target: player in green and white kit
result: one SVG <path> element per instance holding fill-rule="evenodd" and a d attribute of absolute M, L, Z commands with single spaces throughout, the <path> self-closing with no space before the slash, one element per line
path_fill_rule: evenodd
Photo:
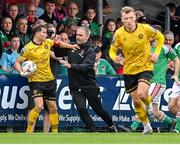
<path fill-rule="evenodd" d="M 150 87 L 149 92 L 150 97 L 151 95 L 152 100 L 152 104 L 154 117 L 158 120 L 163 122 L 170 126 L 174 126 L 175 124 L 175 119 L 168 117 L 163 111 L 159 110 L 159 107 L 160 99 L 166 88 L 166 72 L 167 66 L 169 59 L 173 60 L 175 64 L 175 71 L 173 77 L 175 80 L 175 81 L 179 83 L 178 79 L 179 65 L 179 60 L 176 53 L 175 52 L 171 47 L 174 41 L 174 36 L 172 32 L 166 32 L 168 33 L 164 33 L 165 39 L 165 44 L 167 45 L 163 45 L 163 49 L 161 49 L 160 55 L 159 55 L 157 63 L 155 63 L 153 73 L 153 78 L 152 78 Z M 133 131 L 135 131 L 138 127 L 140 123 L 136 115 L 133 124 L 132 122 L 131 129 Z M 156 49 L 152 48 L 152 52 Z M 168 40 L 170 39 L 171 41 Z"/>
<path fill-rule="evenodd" d="M 175 82 L 174 83 L 172 89 L 172 94 L 170 95 L 169 102 L 169 110 L 176 115 L 176 125 L 174 131 L 174 132 L 179 133 L 180 131 L 180 84 L 179 84 Z M 180 41 L 177 45 L 176 43 L 175 49 L 174 47 L 176 54 L 177 52 L 177 54 L 180 59 Z M 180 72 L 178 77 L 179 79 L 180 81 Z"/>

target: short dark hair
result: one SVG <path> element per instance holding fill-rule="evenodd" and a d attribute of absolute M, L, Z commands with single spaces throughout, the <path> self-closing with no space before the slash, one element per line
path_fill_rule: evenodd
<path fill-rule="evenodd" d="M 42 31 L 42 28 L 45 28 L 46 30 L 46 25 L 42 25 L 36 24 L 38 25 L 34 25 L 32 28 L 32 36 L 33 36 L 38 32 Z"/>
<path fill-rule="evenodd" d="M 56 0 L 45 0 L 44 4 L 45 3 L 48 3 L 46 2 L 51 3 L 56 3 Z"/>
<path fill-rule="evenodd" d="M 10 42 L 13 38 L 17 38 L 18 37 L 19 39 L 19 35 L 17 34 L 12 34 L 9 39 Z"/>

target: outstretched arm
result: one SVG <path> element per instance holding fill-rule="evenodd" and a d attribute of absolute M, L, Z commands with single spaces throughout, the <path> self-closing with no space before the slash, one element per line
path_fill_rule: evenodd
<path fill-rule="evenodd" d="M 76 44 L 72 44 L 74 45 L 66 43 L 60 40 L 60 36 L 58 35 L 56 35 L 56 38 L 54 40 L 54 45 L 56 46 L 60 46 L 58 47 L 63 48 L 76 49 L 80 49 L 80 47 Z"/>

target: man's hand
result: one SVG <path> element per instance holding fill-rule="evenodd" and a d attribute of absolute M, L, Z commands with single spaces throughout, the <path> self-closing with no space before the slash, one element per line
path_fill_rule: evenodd
<path fill-rule="evenodd" d="M 64 60 L 59 60 L 59 64 L 60 63 L 63 65 L 67 68 L 71 68 L 71 64 L 67 63 L 69 62 Z"/>
<path fill-rule="evenodd" d="M 155 64 L 158 60 L 158 55 L 156 54 L 151 54 L 150 56 L 150 60 L 154 62 Z"/>
<path fill-rule="evenodd" d="M 114 60 L 115 63 L 123 65 L 124 63 L 124 57 L 119 55 L 118 54 Z"/>
<path fill-rule="evenodd" d="M 74 50 L 79 49 L 80 49 L 80 46 L 77 44 L 73 44 Z"/>
<path fill-rule="evenodd" d="M 33 73 L 34 72 L 30 72 L 26 71 L 27 72 L 22 71 L 21 70 L 20 75 L 24 77 L 28 77 L 32 75 Z"/>

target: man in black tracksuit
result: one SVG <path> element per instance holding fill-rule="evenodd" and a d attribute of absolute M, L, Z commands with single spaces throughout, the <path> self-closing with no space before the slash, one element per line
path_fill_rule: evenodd
<path fill-rule="evenodd" d="M 89 28 L 84 27 L 80 27 L 77 29 L 76 38 L 77 44 L 79 44 L 80 48 L 81 49 L 71 51 L 68 56 L 68 62 L 66 61 L 60 61 L 68 68 L 69 84 L 70 92 L 73 98 L 73 100 L 76 106 L 80 116 L 83 121 L 89 130 L 92 132 L 96 131 L 96 128 L 92 119 L 88 113 L 87 109 L 86 108 L 86 100 L 87 98 L 89 104 L 95 113 L 97 113 L 106 123 L 111 131 L 113 131 L 117 132 L 117 130 L 112 121 L 112 119 L 107 112 L 103 109 L 99 95 L 99 88 L 96 82 L 96 77 L 94 68 L 95 58 L 95 52 L 93 48 L 92 49 L 92 44 L 90 40 L 88 40 L 89 38 L 90 32 Z"/>

